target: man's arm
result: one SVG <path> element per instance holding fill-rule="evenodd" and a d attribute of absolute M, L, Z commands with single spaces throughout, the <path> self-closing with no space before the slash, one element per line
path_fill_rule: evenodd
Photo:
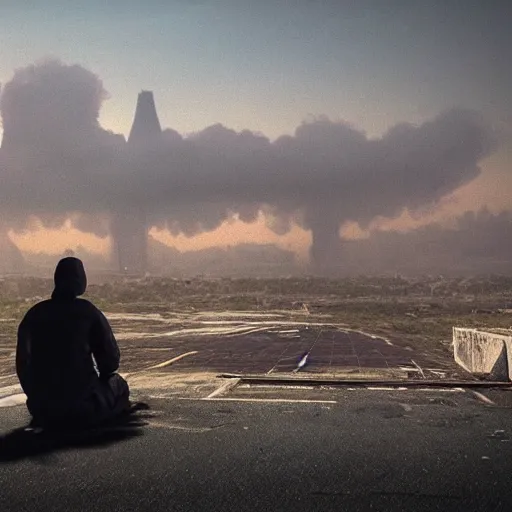
<path fill-rule="evenodd" d="M 108 321 L 101 311 L 96 308 L 96 317 L 92 326 L 90 343 L 93 355 L 101 378 L 107 377 L 113 373 L 118 369 L 120 361 L 120 354 L 117 342 Z"/>
<path fill-rule="evenodd" d="M 22 388 L 27 395 L 30 386 L 29 371 L 31 351 L 31 336 L 29 326 L 29 321 L 26 314 L 18 328 L 17 337 L 16 362 L 16 372 Z"/>

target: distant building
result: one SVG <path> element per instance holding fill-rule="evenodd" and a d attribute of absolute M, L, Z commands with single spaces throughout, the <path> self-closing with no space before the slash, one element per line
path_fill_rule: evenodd
<path fill-rule="evenodd" d="M 134 205 L 126 205 L 125 211 L 118 211 L 113 214 L 111 230 L 113 239 L 112 256 L 113 263 L 121 273 L 136 274 L 144 274 L 148 269 L 148 229 L 145 212 L 140 210 Z M 139 94 L 133 123 L 128 140 L 128 149 L 136 147 L 145 147 L 158 140 L 162 132 L 160 123 L 157 114 L 152 91 L 143 91 Z"/>
<path fill-rule="evenodd" d="M 145 144 L 150 143 L 159 137 L 162 131 L 156 110 L 153 93 L 150 91 L 142 91 L 138 96 L 138 98 L 134 120 L 128 139 L 128 144 Z"/>

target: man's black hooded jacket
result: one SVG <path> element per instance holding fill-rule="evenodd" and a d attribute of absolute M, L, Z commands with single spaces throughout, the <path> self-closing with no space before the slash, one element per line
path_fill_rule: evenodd
<path fill-rule="evenodd" d="M 76 405 L 92 396 L 99 383 L 99 378 L 106 378 L 118 369 L 120 357 L 118 346 L 108 322 L 104 315 L 89 301 L 77 298 L 85 292 L 87 284 L 86 276 L 82 262 L 75 258 L 64 258 L 58 264 L 54 275 L 55 287 L 51 299 L 40 302 L 29 310 L 19 326 L 16 359 L 16 369 L 21 385 L 27 395 L 29 410 L 32 407 L 53 405 L 59 408 Z"/>

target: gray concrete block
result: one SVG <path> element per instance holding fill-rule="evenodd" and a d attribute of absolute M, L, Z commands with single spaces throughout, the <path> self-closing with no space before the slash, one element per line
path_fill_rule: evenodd
<path fill-rule="evenodd" d="M 453 337 L 454 357 L 456 362 L 463 368 L 473 374 L 486 376 L 489 380 L 502 381 L 508 381 L 512 380 L 512 336 L 508 336 L 504 335 L 475 329 L 461 328 L 453 327 Z"/>

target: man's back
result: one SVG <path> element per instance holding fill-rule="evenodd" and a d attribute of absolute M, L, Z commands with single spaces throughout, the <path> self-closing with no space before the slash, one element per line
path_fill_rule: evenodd
<path fill-rule="evenodd" d="M 87 398 L 95 388 L 98 378 L 92 356 L 103 351 L 96 346 L 108 339 L 110 330 L 101 317 L 104 316 L 89 302 L 83 299 L 65 300 L 50 299 L 35 305 L 27 314 L 20 325 L 19 331 L 20 355 L 24 352 L 28 355 L 28 366 L 23 385 L 30 400 L 49 399 L 66 401 Z M 110 374 L 117 369 L 119 354 L 111 340 L 110 361 L 103 361 L 103 370 Z"/>
<path fill-rule="evenodd" d="M 85 292 L 87 281 L 82 262 L 75 258 L 64 258 L 57 266 L 55 273 L 55 288 L 51 299 L 38 303 L 29 310 L 19 326 L 16 359 L 16 370 L 23 389 L 28 396 L 27 405 L 32 414 L 49 417 L 68 416 L 98 416 L 112 414 L 126 407 L 129 394 L 128 385 L 116 372 L 119 366 L 120 356 L 118 346 L 107 319 L 91 302 L 77 297 Z"/>

